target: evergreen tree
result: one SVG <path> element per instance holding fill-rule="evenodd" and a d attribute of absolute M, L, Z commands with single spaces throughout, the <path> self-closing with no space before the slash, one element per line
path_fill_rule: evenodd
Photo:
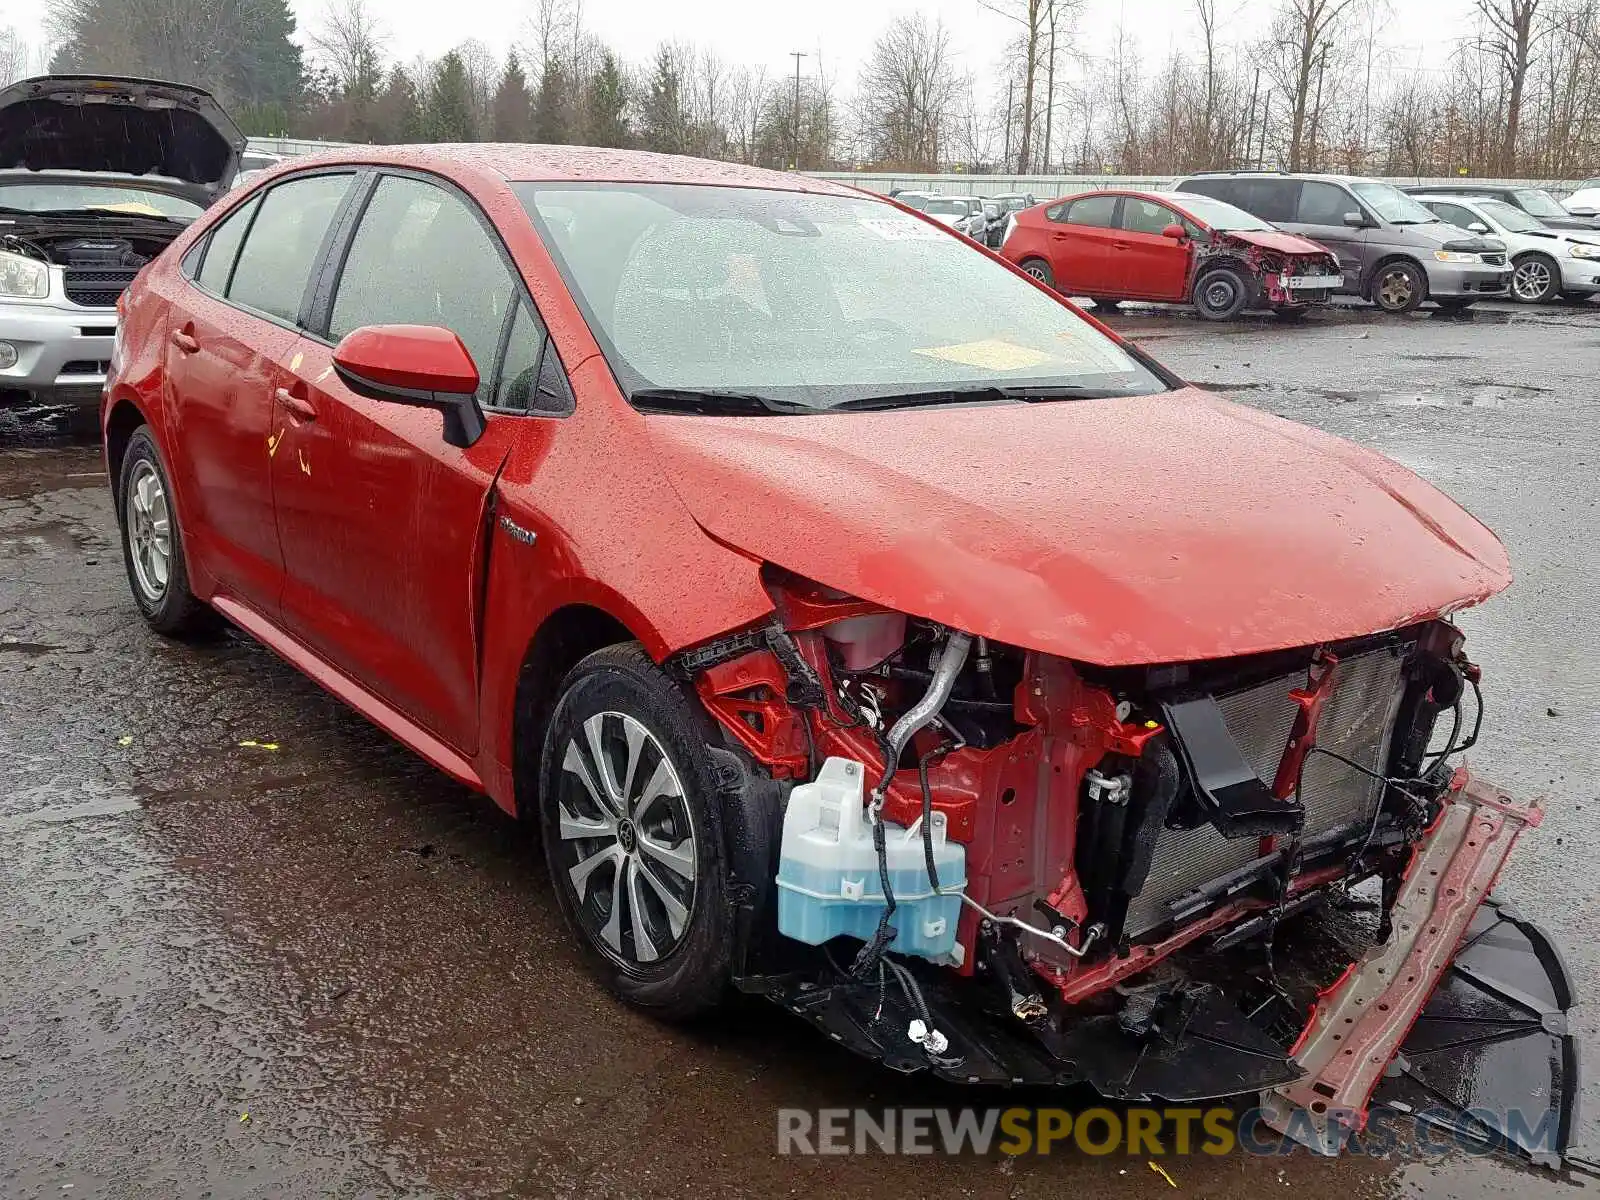
<path fill-rule="evenodd" d="M 508 55 L 506 67 L 492 102 L 492 133 L 495 140 L 506 142 L 528 141 L 532 125 L 532 98 L 516 52 L 512 50 Z"/>
<path fill-rule="evenodd" d="M 471 93 L 464 64 L 460 56 L 452 50 L 442 58 L 428 100 L 426 115 L 426 133 L 431 140 L 441 142 L 463 142 L 476 140 Z"/>
<path fill-rule="evenodd" d="M 658 49 L 655 66 L 642 106 L 641 136 L 648 149 L 669 153 L 683 153 L 685 148 L 687 119 L 683 103 L 681 74 L 671 47 L 664 45 Z"/>
<path fill-rule="evenodd" d="M 632 138 L 626 112 L 628 93 L 626 78 L 616 57 L 607 49 L 586 88 L 584 99 L 582 136 L 585 143 L 595 146 L 624 148 L 630 145 Z"/>
<path fill-rule="evenodd" d="M 415 84 L 406 71 L 397 66 L 390 71 L 384 87 L 376 99 L 374 115 L 379 137 L 385 142 L 412 143 L 424 140 L 426 135 L 424 114 Z"/>
<path fill-rule="evenodd" d="M 563 144 L 572 141 L 573 124 L 572 115 L 571 76 L 558 58 L 552 58 L 546 64 L 542 73 L 539 90 L 533 113 L 533 135 L 536 142 L 547 144 Z"/>

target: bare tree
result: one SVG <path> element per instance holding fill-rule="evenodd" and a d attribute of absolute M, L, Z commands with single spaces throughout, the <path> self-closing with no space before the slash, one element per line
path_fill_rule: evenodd
<path fill-rule="evenodd" d="M 861 69 L 857 98 L 858 119 L 864 142 L 873 158 L 884 164 L 919 170 L 937 170 L 961 88 L 948 30 L 939 20 L 930 25 L 924 16 L 917 14 L 895 18 L 878 38 Z"/>
<path fill-rule="evenodd" d="M 346 96 L 369 99 L 374 96 L 383 74 L 383 52 L 387 38 L 376 13 L 365 0 L 329 0 L 319 29 L 310 36 L 311 45 L 317 59 L 333 73 Z"/>
<path fill-rule="evenodd" d="M 1506 92 L 1503 127 L 1496 169 L 1507 176 L 1515 172 L 1517 141 L 1522 118 L 1524 95 L 1535 39 L 1535 22 L 1542 0 L 1476 0 L 1476 8 L 1488 28 L 1482 43 L 1498 64 L 1503 75 Z"/>
<path fill-rule="evenodd" d="M 493 99 L 499 81 L 501 65 L 487 45 L 477 38 L 469 38 L 456 47 L 455 51 L 460 58 L 464 67 L 476 128 L 483 130 L 490 128 Z"/>
<path fill-rule="evenodd" d="M 979 0 L 980 6 L 1021 25 L 1022 70 L 1021 127 L 1018 154 L 1018 171 L 1027 173 L 1032 165 L 1033 129 L 1035 117 L 1035 94 L 1041 44 L 1047 32 L 1047 17 L 1054 7 L 1052 0 Z"/>
<path fill-rule="evenodd" d="M 1308 126 L 1314 129 L 1320 115 L 1319 83 L 1323 82 L 1330 54 L 1335 48 L 1341 20 L 1349 11 L 1356 0 L 1281 0 L 1269 33 L 1267 67 L 1289 102 L 1288 170 L 1303 170 L 1307 158 Z"/>
<path fill-rule="evenodd" d="M 768 90 L 765 67 L 739 67 L 730 76 L 727 90 L 730 140 L 733 153 L 739 161 L 749 164 L 756 162 L 761 121 L 768 99 Z"/>
<path fill-rule="evenodd" d="M 8 26 L 0 30 L 0 86 L 7 85 L 30 74 L 30 66 L 31 54 L 29 45 L 19 34 L 15 27 Z"/>

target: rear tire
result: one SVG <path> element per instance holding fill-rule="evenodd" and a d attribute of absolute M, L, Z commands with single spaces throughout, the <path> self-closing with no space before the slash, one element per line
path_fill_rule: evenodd
<path fill-rule="evenodd" d="M 564 918 L 579 938 L 590 968 L 612 992 L 631 1004 L 667 1019 L 688 1019 L 718 1004 L 731 978 L 734 911 L 727 894 L 728 871 L 708 719 L 692 699 L 655 665 L 636 642 L 602 649 L 581 661 L 567 676 L 546 732 L 540 776 L 539 817 L 554 890 Z"/>
<path fill-rule="evenodd" d="M 117 512 L 126 571 L 136 604 L 147 623 L 160 634 L 179 638 L 214 631 L 221 619 L 192 593 L 189 583 L 182 532 L 167 469 L 147 425 L 136 430 L 128 442 L 117 484 Z"/>
<path fill-rule="evenodd" d="M 1402 314 L 1414 311 L 1427 298 L 1427 282 L 1420 268 L 1407 261 L 1394 261 L 1381 266 L 1374 275 L 1369 291 L 1371 301 L 1388 314 Z"/>
<path fill-rule="evenodd" d="M 1532 304 L 1553 302 L 1560 292 L 1561 274 L 1559 266 L 1555 260 L 1544 254 L 1533 252 L 1520 256 L 1514 260 L 1514 271 L 1511 279 L 1510 297 L 1519 302 Z"/>
<path fill-rule="evenodd" d="M 1041 258 L 1034 257 L 1023 260 L 1019 265 L 1024 272 L 1046 286 L 1055 289 L 1056 281 L 1050 264 Z"/>
<path fill-rule="evenodd" d="M 1243 312 L 1251 298 L 1253 290 L 1250 283 L 1239 270 L 1228 266 L 1218 266 L 1205 271 L 1195 281 L 1193 292 L 1193 304 L 1203 318 L 1214 321 L 1224 321 L 1233 319 Z"/>

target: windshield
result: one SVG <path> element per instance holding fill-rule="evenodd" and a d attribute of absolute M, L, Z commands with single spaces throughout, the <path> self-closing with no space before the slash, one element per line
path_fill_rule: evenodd
<path fill-rule="evenodd" d="M 1082 394 L 1142 395 L 1167 390 L 1159 376 L 1064 305 L 960 239 L 876 200 L 772 190 L 660 184 L 556 184 L 514 183 L 625 390 L 714 390 L 775 399 L 813 411 L 878 398 L 984 388 L 1047 387 Z"/>
<path fill-rule="evenodd" d="M 1533 216 L 1505 202 L 1496 200 L 1479 201 L 1479 208 L 1509 233 L 1544 232 L 1547 227 Z"/>
<path fill-rule="evenodd" d="M 1549 193 L 1541 189 L 1522 189 L 1514 193 L 1518 205 L 1528 213 L 1541 218 L 1548 217 L 1565 218 L 1570 215 Z"/>
<path fill-rule="evenodd" d="M 58 183 L 22 183 L 0 185 L 0 207 L 31 212 L 81 211 L 86 212 L 108 211 L 131 215 L 168 217 L 188 222 L 201 214 L 202 207 L 190 201 L 133 185 Z"/>
<path fill-rule="evenodd" d="M 1225 202 L 1207 197 L 1185 195 L 1174 199 L 1193 217 L 1214 230 L 1223 231 L 1266 231 L 1274 228 L 1268 223 L 1249 213 Z"/>
<path fill-rule="evenodd" d="M 1430 211 L 1412 198 L 1391 185 L 1374 181 L 1366 181 L 1350 184 L 1356 194 L 1384 220 L 1392 224 L 1414 224 L 1435 222 L 1439 219 Z"/>

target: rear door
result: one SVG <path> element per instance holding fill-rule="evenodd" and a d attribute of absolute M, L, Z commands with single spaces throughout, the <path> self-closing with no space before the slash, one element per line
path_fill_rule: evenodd
<path fill-rule="evenodd" d="M 1050 221 L 1050 255 L 1058 290 L 1069 295 L 1092 296 L 1098 294 L 1115 294 L 1115 276 L 1112 263 L 1112 243 L 1120 237 L 1120 231 L 1115 228 L 1121 197 L 1111 193 L 1101 193 L 1078 198 L 1047 211 Z"/>
<path fill-rule="evenodd" d="M 1187 238 L 1182 241 L 1164 236 L 1162 231 L 1172 225 L 1186 226 L 1186 222 L 1172 209 L 1155 201 L 1133 196 L 1124 196 L 1118 223 L 1123 236 L 1112 243 L 1111 267 L 1116 295 L 1135 298 L 1177 302 L 1186 298 L 1194 243 Z"/>
<path fill-rule="evenodd" d="M 216 580 L 220 590 L 264 614 L 276 614 L 283 581 L 283 562 L 273 517 L 271 469 L 275 430 L 273 400 L 281 363 L 298 338 L 295 326 L 312 268 L 352 174 L 348 172 L 289 179 L 241 205 L 210 231 L 185 300 L 173 310 L 166 356 L 176 438 L 182 452 L 171 455 L 179 492 L 188 509 L 186 518 L 207 535 L 193 540 L 197 565 Z"/>
<path fill-rule="evenodd" d="M 1339 261 L 1345 292 L 1360 292 L 1366 247 L 1366 230 L 1345 224 L 1345 216 L 1351 213 L 1364 214 L 1365 210 L 1358 200 L 1341 185 L 1321 180 L 1305 180 L 1296 182 L 1298 190 L 1291 219 L 1273 222 L 1287 231 L 1302 235 L 1325 246 L 1335 254 Z"/>
<path fill-rule="evenodd" d="M 571 406 L 553 350 L 554 381 L 539 385 L 545 330 L 496 232 L 469 197 L 436 179 L 403 173 L 377 175 L 342 256 L 331 257 L 317 316 L 296 349 L 285 408 L 291 414 L 273 467 L 277 523 L 287 572 L 282 619 L 292 634 L 456 750 L 469 755 L 476 751 L 479 623 L 492 487 L 514 439 L 553 437 L 552 423 L 531 421 L 523 414 Z M 443 441 L 441 415 L 431 410 L 367 399 L 347 389 L 332 369 L 333 348 L 355 328 L 377 324 L 415 324 L 448 327 L 463 340 L 479 369 L 487 429 L 477 444 L 462 450 Z"/>

